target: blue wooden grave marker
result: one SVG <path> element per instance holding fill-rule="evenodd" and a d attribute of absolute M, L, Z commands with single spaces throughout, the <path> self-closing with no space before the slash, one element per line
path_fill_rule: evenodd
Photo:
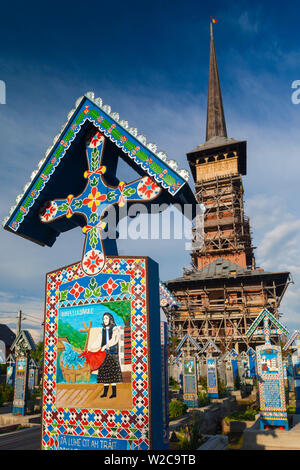
<path fill-rule="evenodd" d="M 29 332 L 23 329 L 15 339 L 11 347 L 11 349 L 14 354 L 16 362 L 15 363 L 14 391 L 13 408 L 13 415 L 25 415 L 26 413 L 28 390 L 28 382 L 29 360 L 29 355 L 31 351 L 35 350 L 35 345 L 33 340 Z"/>
<path fill-rule="evenodd" d="M 252 378 L 256 378 L 257 373 L 256 370 L 256 354 L 255 350 L 251 347 L 249 347 L 247 351 L 247 354 L 249 358 L 249 362 L 250 376 Z"/>
<path fill-rule="evenodd" d="M 238 354 L 235 349 L 232 349 L 230 352 L 232 359 L 232 363 L 233 377 L 235 380 L 238 376 L 238 366 L 237 362 Z"/>
<path fill-rule="evenodd" d="M 216 345 L 212 340 L 208 340 L 202 349 L 202 353 L 206 355 L 207 377 L 207 391 L 208 397 L 215 398 L 219 398 L 218 389 L 218 384 L 217 363 L 217 359 L 216 355 L 221 353 L 220 349 Z"/>
<path fill-rule="evenodd" d="M 162 374 L 162 385 L 163 407 L 163 419 L 164 431 L 163 438 L 166 448 L 168 447 L 169 439 L 169 384 L 168 361 L 168 325 L 166 321 L 161 321 L 161 352 Z"/>
<path fill-rule="evenodd" d="M 253 334 L 264 336 L 265 344 L 260 346 L 256 347 L 257 375 L 259 389 L 260 411 L 260 428 L 263 429 L 274 426 L 289 430 L 285 394 L 283 366 L 281 350 L 280 346 L 271 345 L 271 335 L 287 335 L 288 331 L 267 309 L 263 309 L 256 319 L 252 324 L 246 334 L 250 338 Z"/>
<path fill-rule="evenodd" d="M 188 334 L 186 334 L 181 341 L 177 347 L 175 352 L 182 352 L 183 374 L 183 400 L 187 405 L 189 407 L 198 407 L 198 396 L 197 365 L 196 354 L 201 351 L 201 349 L 197 342 Z"/>
<path fill-rule="evenodd" d="M 239 376 L 241 383 L 245 383 L 246 381 L 246 379 L 250 378 L 249 358 L 249 357 L 245 351 L 242 351 L 238 356 L 237 360 L 238 366 L 238 370 Z"/>
<path fill-rule="evenodd" d="M 29 365 L 28 370 L 29 368 L 28 375 L 28 386 L 29 390 L 33 390 L 38 383 L 38 370 L 39 368 L 37 363 L 35 359 L 31 358 L 29 362 Z"/>
<path fill-rule="evenodd" d="M 232 355 L 230 351 L 228 351 L 223 355 L 222 360 L 225 367 L 226 386 L 226 390 L 229 391 L 233 391 L 235 388 L 234 380 L 233 369 Z"/>
<path fill-rule="evenodd" d="M 8 357 L 6 362 L 7 366 L 6 383 L 9 385 L 14 385 L 15 375 L 15 370 L 16 360 L 13 354 L 11 353 Z"/>

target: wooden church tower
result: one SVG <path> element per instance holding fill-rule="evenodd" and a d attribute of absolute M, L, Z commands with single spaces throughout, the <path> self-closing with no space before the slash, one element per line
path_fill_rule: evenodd
<path fill-rule="evenodd" d="M 263 342 L 262 338 L 251 338 L 251 344 L 245 333 L 253 320 L 265 306 L 278 318 L 281 299 L 290 281 L 290 273 L 268 273 L 261 269 L 256 269 L 251 236 L 249 220 L 244 213 L 244 208 L 242 176 L 246 174 L 246 142 L 227 137 L 227 132 L 215 48 L 212 24 L 211 33 L 206 131 L 206 142 L 186 154 L 195 183 L 195 190 L 197 199 L 204 209 L 204 239 L 201 247 L 196 245 L 191 254 L 191 270 L 185 270 L 182 278 L 166 281 L 166 285 L 176 298 L 180 305 L 176 315 L 172 314 L 172 334 L 181 339 L 187 332 L 203 346 L 210 338 L 224 351 L 234 348 L 240 352 Z M 277 336 L 273 341 L 278 342 Z"/>
<path fill-rule="evenodd" d="M 188 161 L 195 181 L 195 189 L 199 202 L 205 205 L 204 245 L 201 250 L 192 253 L 192 262 L 196 269 L 201 269 L 220 257 L 246 268 L 254 268 L 254 258 L 251 240 L 249 220 L 244 213 L 243 191 L 242 176 L 246 174 L 246 141 L 239 141 L 227 137 L 227 133 L 218 70 L 213 34 L 211 25 L 211 36 L 208 95 L 206 133 L 206 142 L 187 154 Z"/>

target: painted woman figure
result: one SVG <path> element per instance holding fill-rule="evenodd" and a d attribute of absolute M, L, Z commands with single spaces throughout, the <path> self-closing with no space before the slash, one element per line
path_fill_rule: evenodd
<path fill-rule="evenodd" d="M 97 383 L 104 383 L 104 391 L 100 397 L 102 398 L 107 396 L 110 383 L 112 387 L 112 393 L 109 398 L 116 398 L 116 384 L 123 381 L 122 374 L 119 362 L 119 350 L 118 345 L 120 338 L 120 330 L 116 325 L 112 314 L 105 312 L 103 316 L 101 346 L 101 350 L 106 352 L 105 360 L 99 368 L 97 378 Z"/>

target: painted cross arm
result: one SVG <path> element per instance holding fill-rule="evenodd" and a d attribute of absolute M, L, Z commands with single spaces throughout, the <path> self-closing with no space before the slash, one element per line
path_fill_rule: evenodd
<path fill-rule="evenodd" d="M 265 337 L 265 341 L 268 342 L 270 341 L 270 335 L 281 335 L 283 334 L 288 335 L 288 331 L 282 323 L 272 314 L 266 309 L 263 309 L 257 317 L 250 326 L 246 333 L 246 337 L 250 337 L 255 334 L 258 335 L 262 335 Z M 263 327 L 260 326 L 263 321 Z"/>
<path fill-rule="evenodd" d="M 86 274 L 93 275 L 101 271 L 105 263 L 105 250 L 103 242 L 104 235 L 102 230 L 106 229 L 107 223 L 102 220 L 108 209 L 115 205 L 122 207 L 129 201 L 139 201 L 148 202 L 158 197 L 162 190 L 158 185 L 147 176 L 126 184 L 122 181 L 115 187 L 109 186 L 104 178 L 107 169 L 102 163 L 103 152 L 105 143 L 105 139 L 102 133 L 97 132 L 87 141 L 86 149 L 88 168 L 84 173 L 84 177 L 86 180 L 86 185 L 82 193 L 76 196 L 70 194 L 66 199 L 57 199 L 47 202 L 41 211 L 40 218 L 43 223 L 50 223 L 62 217 L 70 218 L 75 214 L 82 215 L 86 223 L 82 229 L 85 235 L 85 239 L 84 250 L 82 260 L 82 267 Z"/>

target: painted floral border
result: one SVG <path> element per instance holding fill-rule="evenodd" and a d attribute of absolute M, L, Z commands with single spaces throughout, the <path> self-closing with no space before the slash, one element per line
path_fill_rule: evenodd
<path fill-rule="evenodd" d="M 55 146 L 38 172 L 11 216 L 6 224 L 11 230 L 16 231 L 18 230 L 25 217 L 43 189 L 78 133 L 87 120 L 93 123 L 95 127 L 119 147 L 151 177 L 172 195 L 176 195 L 187 182 L 158 157 L 154 154 L 128 132 L 111 117 L 87 98 L 85 97 L 82 103 L 71 118 L 67 126 Z"/>
<path fill-rule="evenodd" d="M 44 335 L 44 367 L 42 417 L 42 449 L 49 450 L 58 450 L 58 434 L 114 439 L 126 439 L 130 444 L 130 448 L 145 450 L 149 449 L 150 443 L 150 401 L 148 377 L 148 346 L 147 283 L 146 260 L 142 258 L 116 257 L 122 264 L 123 268 L 120 273 L 131 275 L 131 299 L 132 313 L 131 317 L 132 351 L 132 376 L 133 406 L 132 410 L 111 410 L 72 408 L 56 408 L 55 403 L 56 371 L 56 348 L 58 339 L 57 328 L 59 297 L 59 288 L 68 271 L 68 281 L 77 279 L 78 284 L 84 276 L 80 263 L 49 273 L 46 277 L 46 305 Z M 113 266 L 115 266 L 116 258 L 108 257 L 103 273 L 112 273 Z M 102 272 L 96 277 L 100 279 Z M 136 291 L 137 284 L 141 287 Z"/>

